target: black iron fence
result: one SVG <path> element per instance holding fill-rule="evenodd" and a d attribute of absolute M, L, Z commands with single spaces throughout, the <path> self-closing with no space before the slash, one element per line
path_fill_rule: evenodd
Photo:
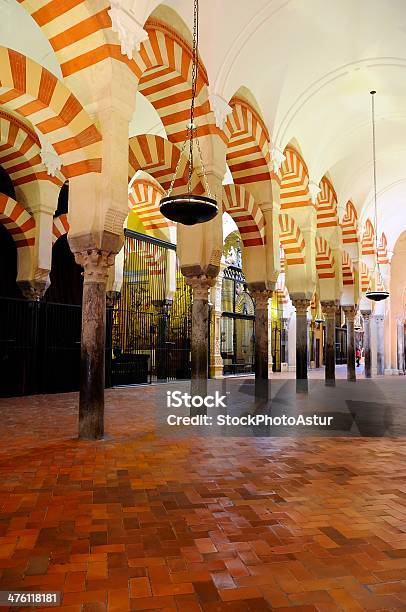
<path fill-rule="evenodd" d="M 126 230 L 122 291 L 113 306 L 113 337 L 112 382 L 113 386 L 156 382 L 190 378 L 191 290 L 180 271 L 176 255 L 176 248 L 173 244 L 134 232 Z"/>
<path fill-rule="evenodd" d="M 32 301 L 0 297 L 0 396 L 12 396 L 47 393 L 75 391 L 79 389 L 81 321 L 81 306 Z M 106 370 L 106 386 L 110 386 L 111 334 L 111 312 L 107 311 Z"/>
<path fill-rule="evenodd" d="M 126 230 L 122 292 L 106 311 L 106 387 L 190 378 L 191 290 L 186 284 L 177 261 L 175 246 L 164 241 Z M 0 298 L 0 396 L 8 396 L 75 391 L 79 389 L 80 373 L 81 306 L 10 298 Z"/>

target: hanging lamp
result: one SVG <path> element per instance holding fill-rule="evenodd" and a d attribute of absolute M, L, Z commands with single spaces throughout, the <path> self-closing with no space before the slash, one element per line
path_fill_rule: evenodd
<path fill-rule="evenodd" d="M 199 0 L 194 0 L 194 16 L 192 58 L 192 79 L 190 115 L 190 120 L 187 126 L 187 137 L 183 145 L 177 166 L 169 189 L 166 196 L 160 201 L 160 211 L 163 216 L 172 221 L 187 225 L 193 225 L 206 222 L 214 218 L 218 213 L 218 205 L 210 190 L 204 166 L 203 159 L 197 132 L 197 126 L 194 119 L 198 70 L 199 66 L 198 53 L 199 27 Z M 188 164 L 188 177 L 187 192 L 177 196 L 172 195 L 173 190 L 181 162 L 183 152 L 188 144 L 189 149 Z M 199 155 L 202 174 L 206 195 L 195 195 L 192 190 L 192 180 L 195 167 L 194 154 L 194 147 L 195 143 Z"/>
<path fill-rule="evenodd" d="M 378 225 L 377 202 L 377 191 L 376 168 L 376 148 L 375 125 L 375 109 L 374 98 L 376 91 L 374 90 L 370 92 L 372 104 L 372 124 L 373 146 L 373 161 L 374 183 L 374 204 L 375 226 L 375 249 L 377 261 L 376 267 L 377 267 L 378 276 L 381 282 L 381 286 L 384 287 L 378 257 Z M 389 297 L 389 293 L 383 287 L 383 290 L 372 290 L 370 287 L 365 294 L 368 299 L 377 302 L 385 300 Z"/>

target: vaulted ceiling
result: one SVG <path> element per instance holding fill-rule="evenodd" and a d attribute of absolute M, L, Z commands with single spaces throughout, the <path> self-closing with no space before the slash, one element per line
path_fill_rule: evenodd
<path fill-rule="evenodd" d="M 294 138 L 308 166 L 310 178 L 317 182 L 328 172 L 336 190 L 341 214 L 348 199 L 353 199 L 362 221 L 372 214 L 372 149 L 369 90 L 376 89 L 379 214 L 382 229 L 387 233 L 389 250 L 406 225 L 406 4 L 404 0 L 233 0 L 201 0 L 200 53 L 207 69 L 212 90 L 228 101 L 241 86 L 248 88 L 256 100 L 275 145 L 282 148 Z M 21 51 L 44 65 L 59 76 L 59 67 L 48 41 L 16 0 L 0 0 L 0 43 Z M 160 3 L 156 0 L 122 0 L 142 24 Z M 134 131 L 141 121 L 156 133 L 161 133 L 162 127 L 149 104 L 140 101 Z M 173 9 L 190 29 L 192 25 L 193 0 L 166 0 L 165 4 Z M 16 18 L 19 24 L 19 36 L 15 36 Z"/>

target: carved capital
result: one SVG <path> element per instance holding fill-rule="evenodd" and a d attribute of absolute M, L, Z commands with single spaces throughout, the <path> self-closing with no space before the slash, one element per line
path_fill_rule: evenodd
<path fill-rule="evenodd" d="M 269 300 L 272 296 L 272 291 L 266 290 L 252 290 L 251 295 L 255 302 L 256 310 L 263 310 L 268 308 Z"/>
<path fill-rule="evenodd" d="M 208 300 L 208 293 L 210 288 L 214 286 L 216 282 L 216 278 L 208 277 L 203 275 L 201 276 L 193 276 L 185 277 L 186 283 L 192 288 L 194 300 Z"/>
<path fill-rule="evenodd" d="M 139 51 L 142 42 L 146 41 L 148 38 L 148 34 L 141 24 L 136 20 L 134 15 L 131 11 L 127 11 L 121 4 L 121 0 L 111 0 L 111 7 L 108 12 L 112 22 L 112 29 L 118 36 L 121 46 L 121 52 L 123 55 L 127 55 L 128 59 L 133 59 L 134 50 Z"/>
<path fill-rule="evenodd" d="M 321 304 L 323 312 L 326 316 L 327 318 L 331 318 L 335 317 L 337 311 L 337 307 L 336 303 L 332 300 L 327 300 L 329 301 L 322 301 Z"/>
<path fill-rule="evenodd" d="M 365 321 L 369 321 L 372 313 L 370 310 L 362 310 L 361 313 L 364 320 Z"/>
<path fill-rule="evenodd" d="M 232 109 L 225 99 L 219 95 L 209 90 L 209 100 L 211 109 L 214 113 L 216 122 L 216 126 L 223 131 L 227 117 L 232 111 Z"/>
<path fill-rule="evenodd" d="M 74 253 L 76 263 L 82 266 L 84 270 L 84 283 L 106 283 L 108 276 L 108 268 L 114 264 L 115 254 L 110 252 L 97 249 L 89 249 L 89 250 L 77 252 Z"/>
<path fill-rule="evenodd" d="M 293 298 L 292 303 L 296 310 L 296 315 L 302 316 L 306 316 L 307 314 L 307 310 L 310 304 L 310 300 L 301 298 L 299 299 L 294 299 Z"/>
<path fill-rule="evenodd" d="M 343 306 L 343 310 L 345 314 L 347 323 L 354 323 L 356 315 L 356 310 L 355 306 Z"/>

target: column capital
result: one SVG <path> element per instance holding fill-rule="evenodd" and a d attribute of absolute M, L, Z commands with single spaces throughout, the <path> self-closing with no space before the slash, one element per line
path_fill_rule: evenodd
<path fill-rule="evenodd" d="M 355 319 L 357 310 L 355 306 L 351 305 L 347 305 L 342 307 L 346 317 L 346 321 L 348 322 L 352 322 L 353 323 Z"/>
<path fill-rule="evenodd" d="M 36 301 L 40 301 L 43 297 L 46 291 L 49 286 L 49 280 L 48 271 L 46 271 L 46 278 L 37 278 L 29 280 L 17 281 L 20 290 L 24 297 L 28 300 Z"/>
<path fill-rule="evenodd" d="M 378 322 L 383 322 L 385 318 L 386 317 L 382 314 L 375 314 L 374 316 L 374 320 Z"/>
<path fill-rule="evenodd" d="M 337 311 L 337 305 L 335 301 L 333 300 L 328 300 L 324 301 L 321 301 L 321 305 L 323 311 L 327 317 L 334 317 Z"/>
<path fill-rule="evenodd" d="M 299 315 L 305 315 L 307 314 L 307 310 L 310 305 L 310 299 L 299 298 L 297 299 L 292 299 L 292 303 L 296 310 L 296 314 Z"/>
<path fill-rule="evenodd" d="M 203 275 L 201 276 L 186 276 L 185 278 L 186 284 L 192 288 L 193 294 L 193 298 L 197 300 L 208 300 L 208 293 L 210 288 L 216 284 L 216 277 L 208 277 Z"/>
<path fill-rule="evenodd" d="M 109 267 L 113 265 L 115 257 L 115 254 L 104 250 L 94 248 L 83 251 L 75 252 L 74 254 L 76 263 L 82 266 L 84 270 L 84 283 L 103 283 L 107 282 Z"/>
<path fill-rule="evenodd" d="M 361 310 L 361 314 L 364 320 L 370 320 L 370 319 L 372 312 L 371 310 Z"/>
<path fill-rule="evenodd" d="M 254 289 L 250 291 L 251 295 L 255 302 L 256 308 L 259 309 L 264 309 L 268 307 L 269 300 L 272 296 L 272 291 L 266 289 L 264 290 L 263 290 Z"/>

